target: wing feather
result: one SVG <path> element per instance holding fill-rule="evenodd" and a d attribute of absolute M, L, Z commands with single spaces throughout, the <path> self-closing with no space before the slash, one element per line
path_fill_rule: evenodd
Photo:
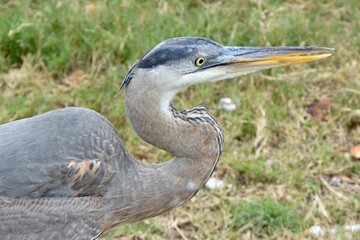
<path fill-rule="evenodd" d="M 105 188 L 114 174 L 112 170 L 113 158 L 119 148 L 123 148 L 123 143 L 112 124 L 99 114 L 92 110 L 81 108 L 64 108 L 33 117 L 16 121 L 0 126 L 0 196 L 13 197 L 27 196 L 32 197 L 78 196 L 103 195 Z"/>

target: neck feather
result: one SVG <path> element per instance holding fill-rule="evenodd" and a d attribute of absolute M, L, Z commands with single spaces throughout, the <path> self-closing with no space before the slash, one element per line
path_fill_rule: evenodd
<path fill-rule="evenodd" d="M 221 153 L 223 144 L 223 134 L 218 124 L 213 116 L 207 111 L 205 107 L 196 107 L 189 110 L 179 111 L 172 106 L 172 98 L 176 93 L 164 91 L 164 92 L 159 91 L 157 87 L 152 87 L 151 84 L 145 86 L 134 79 L 127 87 L 125 98 L 127 114 L 132 125 L 137 134 L 145 141 L 178 157 L 183 157 L 197 160 L 210 159 L 208 158 L 217 159 Z"/>
<path fill-rule="evenodd" d="M 127 86 L 125 99 L 127 113 L 133 127 L 139 136 L 149 143 L 158 147 L 175 155 L 177 159 L 191 159 L 192 168 L 198 169 L 199 173 L 193 175 L 192 178 L 198 180 L 201 186 L 208 180 L 222 152 L 223 146 L 223 134 L 218 124 L 213 116 L 207 111 L 205 107 L 196 107 L 189 110 L 179 111 L 172 106 L 171 102 L 174 94 L 164 93 L 157 91 L 157 89 L 148 87 L 146 91 L 136 84 L 136 80 Z M 175 161 L 171 161 L 165 164 L 170 170 Z M 178 171 L 190 171 L 190 169 L 181 170 Z M 174 168 L 173 172 L 179 168 Z M 189 167 L 188 165 L 183 167 Z"/>
<path fill-rule="evenodd" d="M 127 86 L 125 99 L 127 113 L 133 127 L 139 136 L 148 142 L 175 155 L 173 159 L 165 163 L 157 164 L 145 164 L 134 160 L 127 164 L 128 168 L 137 169 L 133 171 L 127 171 L 126 175 L 119 177 L 126 177 L 131 187 L 125 194 L 133 194 L 137 197 L 131 202 L 132 206 L 126 214 L 128 218 L 125 222 L 133 221 L 153 216 L 177 206 L 193 196 L 206 182 L 211 175 L 221 155 L 223 146 L 223 135 L 219 126 L 210 113 L 203 107 L 197 107 L 189 110 L 181 111 L 176 110 L 171 104 L 173 94 L 163 94 L 153 90 L 142 91 L 133 81 Z M 123 213 L 123 208 L 120 203 L 117 211 Z M 135 176 L 130 176 L 130 172 Z"/>

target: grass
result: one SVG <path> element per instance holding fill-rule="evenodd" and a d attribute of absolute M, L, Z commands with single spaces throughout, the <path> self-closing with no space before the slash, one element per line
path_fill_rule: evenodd
<path fill-rule="evenodd" d="M 252 227 L 255 235 L 259 234 L 259 237 L 263 237 L 272 236 L 274 232 L 281 231 L 284 229 L 286 229 L 293 233 L 298 233 L 300 230 L 300 224 L 301 220 L 300 216 L 296 212 L 296 210 L 291 208 L 287 206 L 287 203 L 278 202 L 271 199 L 265 199 L 255 202 L 243 203 L 239 203 L 230 207 L 230 211 L 234 217 L 233 222 L 231 226 L 234 229 L 238 229 L 242 227 L 242 231 L 247 228 Z"/>
<path fill-rule="evenodd" d="M 217 177 L 225 181 L 225 187 L 214 191 L 203 190 L 183 206 L 155 218 L 113 229 L 103 239 L 311 239 L 308 230 L 313 223 L 328 228 L 358 223 L 360 219 L 360 173 L 359 162 L 349 156 L 350 147 L 360 143 L 359 109 L 360 103 L 360 14 L 360 4 L 358 0 L 300 1 L 263 1 L 259 0 L 229 1 L 123 1 L 13 0 L 0 3 L 0 124 L 68 106 L 80 106 L 92 108 L 107 117 L 121 133 L 131 153 L 147 162 L 158 162 L 172 156 L 149 145 L 138 138 L 130 127 L 125 114 L 122 94 L 115 96 L 122 79 L 135 61 L 144 53 L 163 40 L 171 37 L 192 35 L 211 38 L 225 45 L 313 45 L 333 47 L 337 49 L 331 59 L 260 72 L 236 80 L 192 87 L 175 97 L 176 106 L 181 109 L 204 104 L 217 118 L 225 133 L 225 150 L 217 169 Z M 221 97 L 229 97 L 239 105 L 232 113 L 215 108 Z M 359 235 L 341 231 L 326 239 L 358 239 Z M 333 176 L 351 179 L 336 187 L 328 183 Z M 319 101 L 312 115 L 306 112 L 315 100 Z"/>

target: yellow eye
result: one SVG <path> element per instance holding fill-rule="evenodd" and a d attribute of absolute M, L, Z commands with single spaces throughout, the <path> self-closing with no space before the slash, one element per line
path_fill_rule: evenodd
<path fill-rule="evenodd" d="M 205 58 L 204 57 L 200 57 L 195 60 L 195 65 L 199 67 L 203 65 L 205 62 Z"/>

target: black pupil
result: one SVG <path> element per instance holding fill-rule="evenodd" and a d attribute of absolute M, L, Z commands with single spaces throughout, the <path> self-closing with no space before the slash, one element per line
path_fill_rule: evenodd
<path fill-rule="evenodd" d="M 202 58 L 198 60 L 198 64 L 203 64 L 204 58 L 203 60 Z"/>

